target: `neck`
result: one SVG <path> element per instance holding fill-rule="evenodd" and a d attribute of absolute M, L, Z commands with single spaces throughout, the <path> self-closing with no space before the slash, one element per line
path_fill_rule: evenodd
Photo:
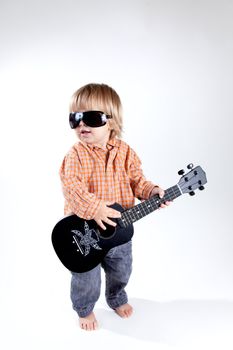
<path fill-rule="evenodd" d="M 178 185 L 169 188 L 165 191 L 165 195 L 162 199 L 157 195 L 154 196 L 149 199 L 144 201 L 137 205 L 132 208 L 125 210 L 122 214 L 122 216 L 120 220 L 118 220 L 120 225 L 121 226 L 125 227 L 132 224 L 147 215 L 159 208 L 161 204 L 167 201 L 171 201 L 180 196 L 182 193 Z"/>
<path fill-rule="evenodd" d="M 110 133 L 108 133 L 105 137 L 99 140 L 96 141 L 98 142 L 92 143 L 87 143 L 88 146 L 93 147 L 97 147 L 105 150 L 107 149 L 107 145 L 110 138 Z"/>

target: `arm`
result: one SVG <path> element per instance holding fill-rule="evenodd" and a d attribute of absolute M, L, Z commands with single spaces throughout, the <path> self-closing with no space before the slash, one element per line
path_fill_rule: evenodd
<path fill-rule="evenodd" d="M 89 192 L 86 185 L 83 180 L 82 175 L 82 166 L 77 155 L 71 151 L 66 156 L 63 161 L 62 165 L 60 169 L 60 178 L 62 183 L 62 187 L 64 196 L 73 212 L 80 217 L 89 220 L 93 218 L 98 210 L 101 200 L 97 198 L 94 194 Z"/>
<path fill-rule="evenodd" d="M 115 222 L 114 222 L 108 218 L 118 218 L 122 215 L 119 212 L 107 206 L 113 204 L 99 199 L 94 194 L 89 192 L 85 183 L 82 178 L 82 166 L 77 156 L 74 152 L 70 152 L 65 158 L 60 169 L 60 176 L 62 184 L 64 196 L 68 203 L 73 213 L 82 218 L 87 220 L 94 219 L 100 227 L 104 229 L 106 228 L 103 223 L 104 222 L 110 225 L 116 226 Z"/>

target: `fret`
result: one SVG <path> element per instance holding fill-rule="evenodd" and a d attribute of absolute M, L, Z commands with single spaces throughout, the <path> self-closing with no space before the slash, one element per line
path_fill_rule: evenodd
<path fill-rule="evenodd" d="M 173 200 L 182 194 L 182 193 L 177 185 L 174 186 L 166 190 L 163 198 L 161 198 L 157 195 L 154 196 L 149 199 L 142 202 L 138 204 L 132 208 L 125 210 L 122 214 L 121 221 L 123 225 L 125 227 L 135 222 L 159 208 L 161 204 L 167 201 L 171 201 Z"/>
<path fill-rule="evenodd" d="M 155 197 L 152 197 L 151 201 L 153 205 L 154 210 L 158 209 L 161 203 L 161 201 L 159 197 L 157 196 L 153 196 Z"/>
<path fill-rule="evenodd" d="M 127 210 L 123 212 L 121 216 L 121 219 L 120 219 L 124 227 L 126 227 L 131 224 L 131 220 L 128 214 Z"/>
<path fill-rule="evenodd" d="M 146 214 L 144 206 L 144 202 L 142 202 L 141 205 L 140 210 L 141 208 L 141 212 L 143 218 Z"/>
<path fill-rule="evenodd" d="M 141 214 L 139 209 L 138 211 L 138 208 L 134 207 L 133 209 L 134 209 L 136 217 L 141 218 Z"/>
<path fill-rule="evenodd" d="M 132 208 L 128 210 L 128 215 L 129 213 L 132 222 L 136 221 L 136 218 L 135 217 L 133 208 Z"/>
<path fill-rule="evenodd" d="M 136 221 L 141 218 L 141 212 L 135 207 L 133 207 L 130 211 L 134 217 L 134 221 Z"/>

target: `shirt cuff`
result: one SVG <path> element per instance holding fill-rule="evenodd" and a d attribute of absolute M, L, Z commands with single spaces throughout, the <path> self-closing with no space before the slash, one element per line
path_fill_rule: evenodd
<path fill-rule="evenodd" d="M 152 184 L 154 183 L 148 183 L 145 187 L 143 191 L 143 199 L 149 199 L 152 191 L 155 187 L 160 187 L 157 185 Z"/>
<path fill-rule="evenodd" d="M 95 217 L 97 212 L 98 212 L 100 205 L 102 201 L 102 200 L 94 198 L 93 199 L 88 206 L 88 207 L 84 213 L 83 218 L 86 220 L 91 220 Z"/>

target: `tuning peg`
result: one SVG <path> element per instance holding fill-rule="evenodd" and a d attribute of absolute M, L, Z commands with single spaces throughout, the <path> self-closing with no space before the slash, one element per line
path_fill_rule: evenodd
<path fill-rule="evenodd" d="M 188 164 L 187 168 L 190 169 L 192 169 L 194 165 L 191 163 L 189 164 Z"/>
<path fill-rule="evenodd" d="M 199 190 L 204 190 L 205 188 L 202 184 L 199 188 Z"/>
<path fill-rule="evenodd" d="M 193 191 L 189 192 L 190 197 L 191 196 L 194 196 L 196 194 L 194 193 L 196 192 Z"/>
<path fill-rule="evenodd" d="M 182 169 L 178 171 L 178 175 L 182 175 L 186 172 Z"/>

